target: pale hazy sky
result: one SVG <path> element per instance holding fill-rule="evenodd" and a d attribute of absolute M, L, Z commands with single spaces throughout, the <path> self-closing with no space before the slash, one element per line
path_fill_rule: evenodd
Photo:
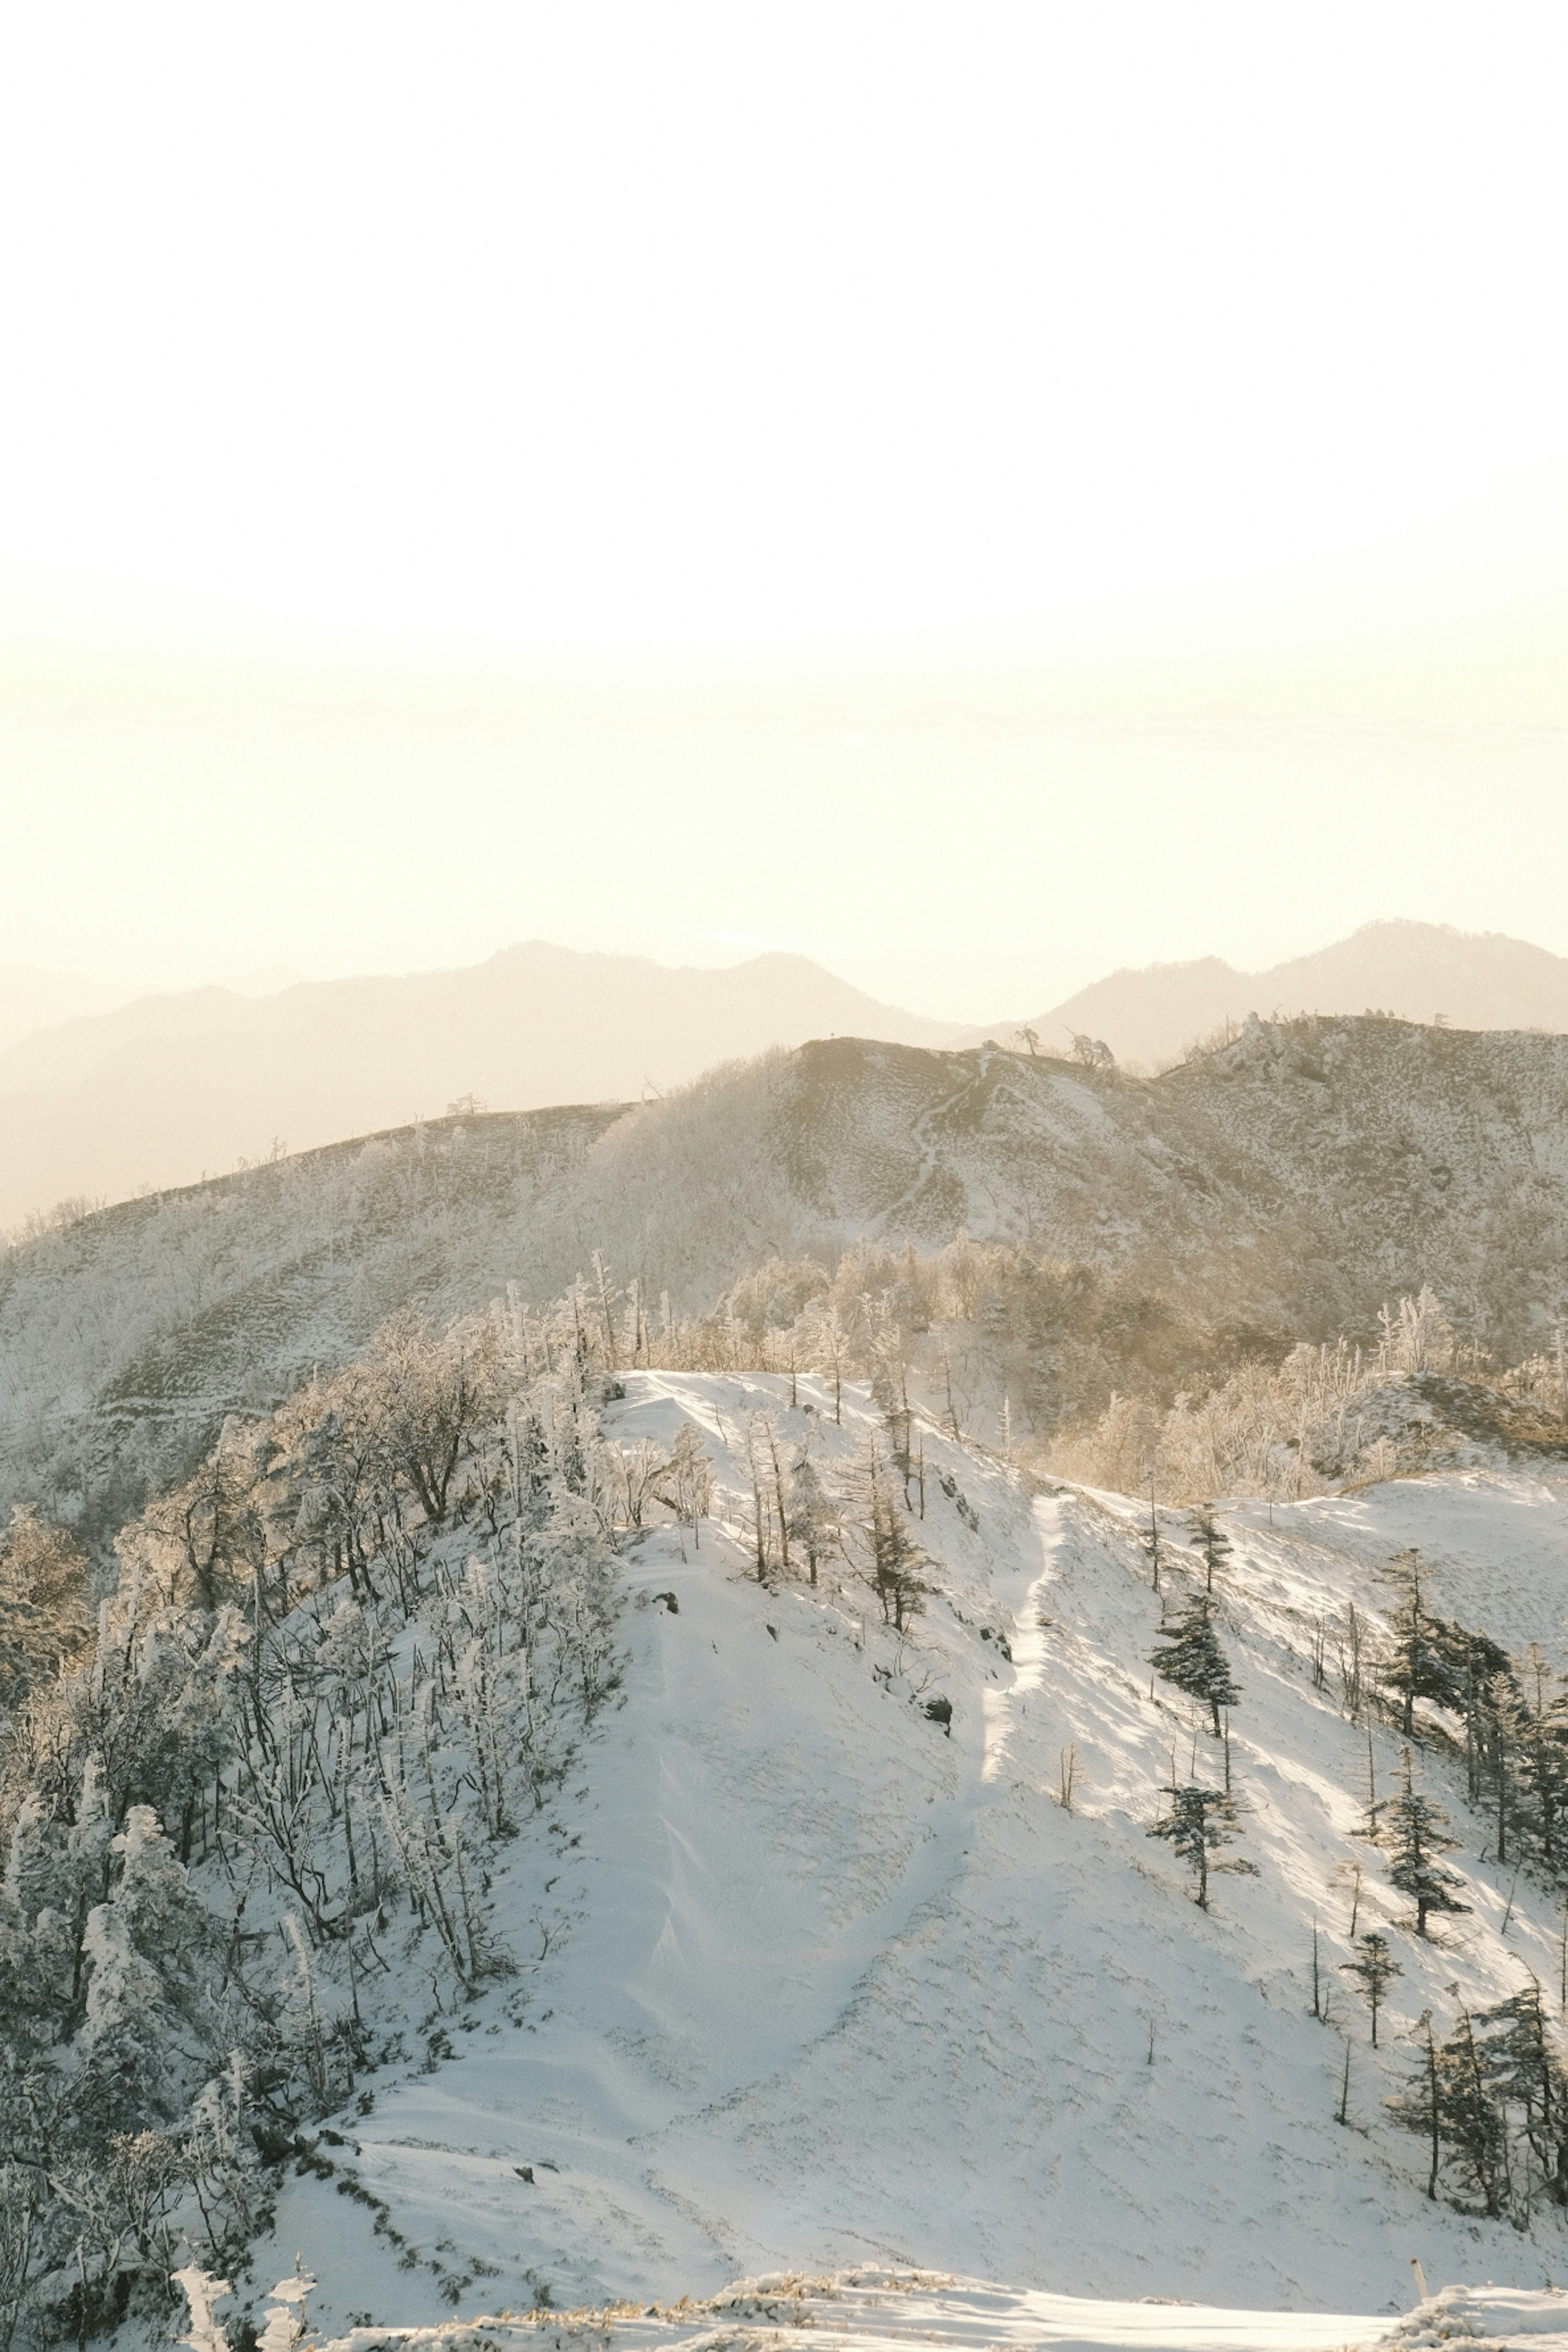
<path fill-rule="evenodd" d="M 1260 963 L 1389 912 L 1513 930 L 1568 952 L 1568 15 L 1559 6 L 780 5 L 138 6 L 11 11 L 0 60 L 0 960 L 174 980 L 281 961 L 315 972 L 468 960 L 521 935 L 718 961 L 761 946 L 798 948 L 922 1008 L 976 1017 L 1046 1002 L 1115 963 L 1211 951 Z"/>

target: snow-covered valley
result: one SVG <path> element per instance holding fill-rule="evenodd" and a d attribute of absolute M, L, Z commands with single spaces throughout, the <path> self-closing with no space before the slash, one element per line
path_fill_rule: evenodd
<path fill-rule="evenodd" d="M 1232 1715 L 1231 1761 L 1253 1875 L 1215 1876 L 1206 1914 L 1168 1844 L 1148 1837 L 1172 1781 L 1219 1780 L 1220 1748 L 1148 1664 L 1162 1611 L 1139 1538 L 1148 1507 L 1070 1488 L 1030 1495 L 1006 1465 L 924 1430 L 924 1609 L 900 1638 L 842 1558 L 759 1584 L 750 1545 L 747 1433 L 765 1422 L 842 1480 L 879 1423 L 860 1392 L 835 1426 L 831 1384 L 766 1377 L 627 1373 L 606 1433 L 627 1448 L 695 1424 L 718 1473 L 710 1521 L 644 1528 L 623 1555 L 625 1680 L 543 1815 L 506 1848 L 494 1877 L 495 1931 L 520 1970 L 436 2021 L 427 2057 L 365 2082 L 289 2178 L 242 2305 L 303 2254 L 320 2329 L 432 2324 L 460 2314 L 708 2295 L 748 2274 L 909 2266 L 1049 2293 L 1367 2316 L 1408 2309 L 1415 2257 L 1433 2289 L 1461 2280 L 1542 2288 L 1568 2270 L 1568 2228 L 1541 2197 L 1527 2231 L 1426 2199 L 1425 2147 L 1384 2106 L 1416 2068 L 1410 2027 L 1429 2009 L 1440 2032 L 1539 1977 L 1556 2018 L 1563 1953 L 1558 1897 L 1491 1852 L 1488 1818 L 1466 1805 L 1463 1761 L 1423 1747 L 1419 1780 L 1451 1812 L 1468 1911 L 1417 1938 L 1364 1825 L 1369 1748 L 1382 1790 L 1396 1785 L 1399 1741 L 1384 1717 L 1356 1726 L 1310 1665 L 1317 1621 L 1389 1605 L 1379 1565 L 1417 1544 L 1431 1568 L 1433 1604 L 1517 1651 L 1538 1639 L 1559 1659 L 1568 1583 L 1568 1516 L 1552 1486 L 1503 1470 L 1404 1480 L 1294 1505 L 1231 1507 L 1218 1620 L 1242 1695 Z M 1361 1928 L 1384 1931 L 1398 1965 L 1374 2050 L 1346 1960 L 1355 1864 Z M 1167 1601 L 1176 1606 L 1202 1573 L 1168 1514 Z M 1351 2322 L 1329 2318 L 1290 2344 L 1349 2341 Z M 1312 2015 L 1313 1922 L 1329 2016 Z"/>

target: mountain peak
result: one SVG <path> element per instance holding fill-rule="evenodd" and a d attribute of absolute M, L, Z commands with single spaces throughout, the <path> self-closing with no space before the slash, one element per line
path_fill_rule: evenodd
<path fill-rule="evenodd" d="M 1256 971 L 1242 971 L 1215 957 L 1118 971 L 1031 1019 L 1046 1045 L 1058 1048 L 1074 1031 L 1103 1038 L 1121 1063 L 1166 1066 L 1193 1042 L 1254 1012 L 1263 1018 L 1307 1012 L 1336 1016 L 1376 1009 L 1418 1023 L 1476 1030 L 1568 1030 L 1568 959 L 1499 932 L 1470 932 L 1408 918 L 1376 919 L 1327 947 Z"/>

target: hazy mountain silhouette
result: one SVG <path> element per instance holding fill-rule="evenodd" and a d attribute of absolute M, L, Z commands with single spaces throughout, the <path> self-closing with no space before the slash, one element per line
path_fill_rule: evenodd
<path fill-rule="evenodd" d="M 105 1013 L 127 1002 L 138 992 L 134 989 L 89 981 L 78 975 L 57 972 L 25 964 L 0 964 L 0 1053 L 30 1033 L 86 1016 Z"/>
<path fill-rule="evenodd" d="M 71 1195 L 122 1199 L 144 1185 L 167 1188 L 265 1156 L 279 1141 L 294 1151 L 446 1111 L 467 1097 L 510 1111 L 564 1102 L 635 1099 L 687 1081 L 716 1064 L 817 1036 L 854 1033 L 916 1045 L 946 1043 L 952 1027 L 881 1004 L 804 958 L 768 954 L 729 970 L 668 969 L 644 958 L 584 953 L 535 942 L 511 948 L 472 968 L 300 984 L 259 1000 L 216 987 L 145 998 L 30 1034 L 0 1053 L 0 1227 Z"/>
<path fill-rule="evenodd" d="M 1375 1010 L 1428 1024 L 1441 1019 L 1458 1028 L 1568 1030 L 1568 960 L 1503 934 L 1474 933 L 1415 921 L 1379 921 L 1321 950 L 1252 973 L 1238 971 L 1218 958 L 1118 971 L 1031 1019 L 1044 1052 L 1060 1052 L 1075 1032 L 1105 1041 L 1120 1061 L 1163 1067 L 1189 1044 L 1254 1011 L 1264 1018 L 1306 1012 L 1340 1014 Z M 1010 1038 L 1012 1024 L 965 1032 L 963 1042 Z"/>

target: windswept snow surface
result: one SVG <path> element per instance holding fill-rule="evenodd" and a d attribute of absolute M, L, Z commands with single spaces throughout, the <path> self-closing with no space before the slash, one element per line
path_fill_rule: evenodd
<path fill-rule="evenodd" d="M 1486 1861 L 1489 1824 L 1465 1806 L 1462 1774 L 1428 1751 L 1417 1769 L 1453 1815 L 1472 1910 L 1423 1946 L 1364 1840 L 1367 1738 L 1309 1666 L 1310 1626 L 1321 1612 L 1385 1604 L 1376 1566 L 1414 1541 L 1433 1563 L 1432 1604 L 1517 1646 L 1538 1637 L 1557 1654 L 1568 1587 L 1568 1520 L 1558 1495 L 1533 1478 L 1476 1473 L 1405 1482 L 1289 1507 L 1228 1507 L 1223 1637 L 1242 1688 L 1231 1752 L 1256 1876 L 1215 1876 L 1206 1916 L 1168 1846 L 1146 1836 L 1170 1776 L 1219 1780 L 1222 1755 L 1147 1664 L 1161 1611 L 1136 1535 L 1147 1506 L 1071 1489 L 1032 1497 L 1008 1468 L 925 1428 L 926 1612 L 901 1643 L 841 1559 L 820 1583 L 759 1587 L 749 1558 L 747 1433 L 771 1421 L 784 1458 L 807 1437 L 826 1484 L 842 1491 L 878 1423 L 862 1394 L 835 1427 L 831 1389 L 772 1378 L 628 1374 L 610 1433 L 668 1446 L 684 1418 L 700 1428 L 721 1483 L 700 1544 L 667 1525 L 635 1538 L 625 1558 L 626 1675 L 552 1808 L 502 1854 L 493 1901 L 520 1973 L 437 2025 L 456 2053 L 383 2074 L 320 2148 L 333 2175 L 290 2177 L 255 2281 L 300 2249 L 321 2280 L 316 2325 L 425 2323 L 465 2312 L 699 2295 L 759 2272 L 909 2265 L 1066 2294 L 1370 2315 L 1407 2311 L 1415 2256 L 1431 2284 L 1489 2278 L 1535 2289 L 1568 2273 L 1568 2231 L 1548 2211 L 1527 2235 L 1426 2202 L 1423 2150 L 1383 2108 L 1413 2061 L 1405 2032 L 1425 2007 L 1444 2025 L 1539 1974 L 1556 2003 L 1563 1955 L 1551 1896 Z M 1349 1895 L 1335 1873 L 1362 1862 L 1361 1929 L 1385 1928 L 1400 1965 L 1375 2051 L 1347 1978 Z M 1346 2342 L 1351 2323 L 1322 2318 L 1301 2335 L 1178 2337 L 1163 2315 L 1149 2344 Z M 1380 1724 L 1371 1737 L 1380 1793 L 1393 1789 L 1398 1741 Z M 1332 2019 L 1310 2013 L 1313 1919 Z M 1352 2053 L 1348 2125 L 1335 2123 L 1346 2039 Z M 1169 1578 L 1179 1598 L 1197 1570 L 1180 1550 Z M 1077 1753 L 1071 1810 L 1059 1801 L 1066 1750 Z M 952 1701 L 951 1738 L 925 1708 Z M 407 2243 L 399 2257 L 366 2198 Z"/>
<path fill-rule="evenodd" d="M 814 2343 L 873 2352 L 919 2346 L 955 2352 L 1011 2352 L 1045 2346 L 1056 2352 L 1331 2352 L 1384 2339 L 1389 2325 L 1351 2315 L 1235 2311 L 1160 2303 L 1110 2303 L 1014 2290 L 978 2281 L 863 2269 L 824 2279 L 785 2274 L 746 2280 L 695 2304 L 637 2306 L 629 2310 L 449 2323 L 443 2328 L 394 2332 L 359 2328 L 320 2352 L 561 2352 L 593 2342 L 612 2352 L 730 2352 L 730 2347 L 784 2352 L 793 2330 L 810 2329 Z M 1544 2305 L 1546 2316 L 1562 2322 L 1568 2314 L 1546 2298 L 1514 2297 L 1515 2306 Z"/>

